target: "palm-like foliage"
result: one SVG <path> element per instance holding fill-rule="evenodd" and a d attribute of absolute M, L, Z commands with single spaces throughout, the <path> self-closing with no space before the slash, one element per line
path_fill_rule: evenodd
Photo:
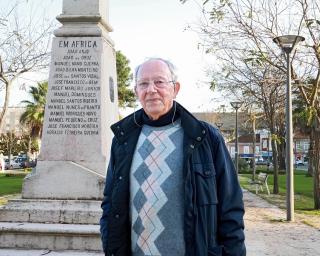
<path fill-rule="evenodd" d="M 22 103 L 27 104 L 26 107 L 26 111 L 21 115 L 20 122 L 21 124 L 26 125 L 31 128 L 31 137 L 36 138 L 40 137 L 42 133 L 42 127 L 44 119 L 44 113 L 46 100 L 46 96 L 48 88 L 48 82 L 41 82 L 43 83 L 38 83 L 38 87 L 34 86 L 31 87 L 29 92 L 31 95 L 33 99 L 33 101 L 27 101 L 29 100 L 22 101 Z"/>

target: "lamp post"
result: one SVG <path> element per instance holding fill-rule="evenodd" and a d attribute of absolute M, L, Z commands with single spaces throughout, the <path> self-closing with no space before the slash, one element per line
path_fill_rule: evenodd
<path fill-rule="evenodd" d="M 236 133 L 235 150 L 235 164 L 237 175 L 238 173 L 238 150 L 239 152 L 238 147 L 238 109 L 242 106 L 243 102 L 237 101 L 233 102 L 230 102 L 231 106 L 236 110 Z"/>
<path fill-rule="evenodd" d="M 287 221 L 294 221 L 294 194 L 293 171 L 293 138 L 292 131 L 293 133 L 292 122 L 292 110 L 291 87 L 291 53 L 300 41 L 301 42 L 305 40 L 305 37 L 294 35 L 285 35 L 283 36 L 275 37 L 273 40 L 283 51 L 286 55 L 287 67 L 287 75 L 286 98 L 286 185 L 287 189 L 286 194 L 287 216 Z"/>

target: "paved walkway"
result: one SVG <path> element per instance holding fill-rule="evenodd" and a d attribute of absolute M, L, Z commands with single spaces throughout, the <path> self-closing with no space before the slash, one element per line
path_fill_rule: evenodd
<path fill-rule="evenodd" d="M 245 226 L 247 253 L 247 256 L 263 256 L 267 255 L 278 256 L 313 256 L 320 255 L 320 230 L 316 229 L 297 221 L 292 223 L 285 221 L 286 217 L 286 212 L 269 203 L 252 193 L 244 191 L 244 198 L 246 210 L 245 219 Z M 56 252 L 44 250 L 33 250 L 27 251 L 21 250 L 12 250 L 0 249 L 0 256 L 38 256 L 42 255 L 63 256 L 102 256 L 102 253 L 82 253 L 69 251 L 61 252 Z"/>
<path fill-rule="evenodd" d="M 43 255 L 50 256 L 104 256 L 104 254 L 102 253 L 88 252 L 68 251 L 59 251 L 61 252 L 46 250 L 33 250 L 5 249 L 1 249 L 0 247 L 0 256 L 45 256 Z"/>
<path fill-rule="evenodd" d="M 246 211 L 245 218 L 245 230 L 246 236 L 247 256 L 262 256 L 266 255 L 279 256 L 311 256 L 320 255 L 320 230 L 311 227 L 300 222 L 286 222 L 286 212 L 273 205 L 270 204 L 256 195 L 246 191 L 244 191 L 244 198 Z"/>

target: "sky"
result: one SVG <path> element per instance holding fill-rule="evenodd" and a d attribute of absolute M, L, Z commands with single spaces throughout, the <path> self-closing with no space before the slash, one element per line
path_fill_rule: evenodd
<path fill-rule="evenodd" d="M 196 33 L 186 29 L 189 24 L 195 24 L 199 18 L 200 12 L 199 6 L 196 0 L 189 0 L 186 4 L 182 4 L 177 0 L 109 0 L 109 23 L 114 31 L 109 34 L 115 44 L 115 49 L 121 51 L 130 61 L 130 66 L 133 71 L 135 67 L 149 57 L 161 57 L 169 60 L 177 66 L 181 88 L 176 100 L 192 112 L 209 111 L 219 108 L 221 104 L 228 105 L 217 93 L 212 92 L 209 88 L 208 82 L 205 75 L 205 71 L 212 62 L 203 52 L 198 46 L 199 39 Z M 62 12 L 62 0 L 28 0 L 28 4 L 32 5 L 37 4 L 47 6 L 43 9 L 46 13 L 48 19 L 53 19 Z M 21 79 L 15 84 L 10 105 L 19 105 L 19 102 L 26 97 L 28 86 L 25 91 L 21 89 L 21 83 L 29 85 L 34 80 L 37 75 L 32 74 L 32 79 L 27 80 Z M 41 74 L 42 79 L 48 79 L 48 73 Z M 13 0 L 1 0 L 2 4 L 9 2 Z M 0 94 L 0 103 L 3 103 L 3 95 Z"/>

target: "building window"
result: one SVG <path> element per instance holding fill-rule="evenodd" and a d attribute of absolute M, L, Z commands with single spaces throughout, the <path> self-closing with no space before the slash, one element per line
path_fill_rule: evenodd
<path fill-rule="evenodd" d="M 244 154 L 249 154 L 250 151 L 249 146 L 244 146 L 243 148 Z"/>
<path fill-rule="evenodd" d="M 262 138 L 262 151 L 268 151 L 268 138 Z"/>
<path fill-rule="evenodd" d="M 303 149 L 304 151 L 308 151 L 310 146 L 310 145 L 309 141 L 304 141 L 303 145 Z"/>

